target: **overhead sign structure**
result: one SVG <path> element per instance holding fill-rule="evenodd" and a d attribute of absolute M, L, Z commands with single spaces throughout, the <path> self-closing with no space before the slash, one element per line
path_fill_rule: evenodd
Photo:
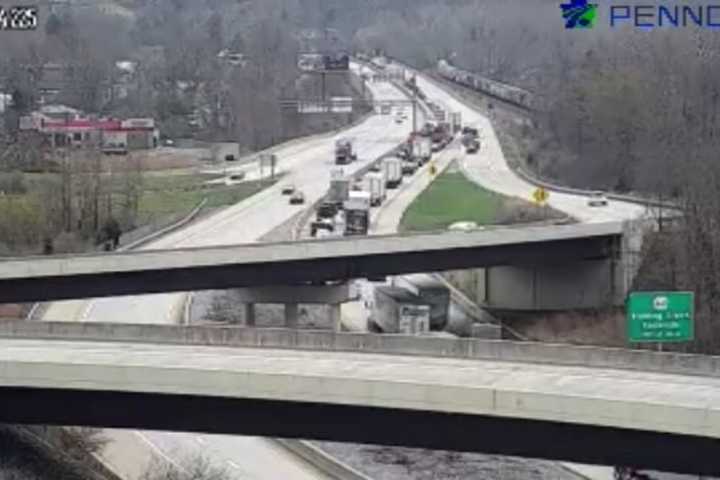
<path fill-rule="evenodd" d="M 354 101 L 352 97 L 331 97 L 328 101 L 312 100 L 299 100 L 294 102 L 298 113 L 305 114 L 334 113 L 352 113 Z M 292 105 L 292 102 L 285 102 L 284 105 Z"/>
<path fill-rule="evenodd" d="M 694 339 L 694 294 L 690 292 L 633 292 L 628 297 L 626 307 L 628 340 L 633 343 L 648 342 L 677 342 L 690 341 Z"/>
<path fill-rule="evenodd" d="M 330 101 L 330 109 L 332 113 L 351 113 L 353 110 L 353 97 L 332 97 Z"/>
<path fill-rule="evenodd" d="M 536 204 L 541 205 L 547 202 L 547 201 L 549 197 L 549 192 L 545 189 L 543 187 L 539 187 L 534 191 L 532 195 L 534 200 Z"/>

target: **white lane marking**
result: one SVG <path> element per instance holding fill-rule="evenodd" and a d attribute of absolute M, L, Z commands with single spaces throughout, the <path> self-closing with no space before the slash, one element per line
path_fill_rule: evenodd
<path fill-rule="evenodd" d="M 82 322 L 87 322 L 89 316 L 92 311 L 95 302 L 93 301 L 89 301 L 87 305 L 81 314 L 79 321 Z"/>
<path fill-rule="evenodd" d="M 159 456 L 164 460 L 179 470 L 183 472 L 188 473 L 186 469 L 168 455 L 159 447 L 155 444 L 145 435 L 139 431 L 134 431 L 141 439 L 145 443 L 150 447 L 153 452 Z"/>

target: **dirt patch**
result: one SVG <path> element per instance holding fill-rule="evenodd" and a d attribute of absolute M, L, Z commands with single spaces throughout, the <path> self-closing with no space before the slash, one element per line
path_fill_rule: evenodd
<path fill-rule="evenodd" d="M 563 312 L 544 314 L 533 314 L 525 318 L 509 318 L 505 316 L 504 321 L 516 331 L 534 341 L 553 343 L 563 343 L 579 345 L 589 345 L 627 348 L 624 313 L 619 309 L 612 310 Z"/>
<path fill-rule="evenodd" d="M 20 304 L 0 304 L 0 320 L 10 319 L 14 319 L 23 318 L 27 310 L 24 305 Z"/>
<path fill-rule="evenodd" d="M 446 451 L 377 446 L 357 444 L 345 444 L 329 442 L 313 442 L 328 453 L 375 480 L 477 480 L 500 479 L 533 480 L 578 480 L 578 476 L 572 474 L 552 462 L 539 460 L 491 455 L 463 453 Z"/>

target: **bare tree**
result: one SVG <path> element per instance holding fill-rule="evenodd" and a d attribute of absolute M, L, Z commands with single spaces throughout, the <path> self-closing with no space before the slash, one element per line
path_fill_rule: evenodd
<path fill-rule="evenodd" d="M 162 460 L 155 460 L 142 475 L 140 480 L 228 480 L 230 476 L 225 469 L 216 466 L 207 458 L 200 455 L 193 455 L 184 459 L 180 465 L 174 465 Z"/>

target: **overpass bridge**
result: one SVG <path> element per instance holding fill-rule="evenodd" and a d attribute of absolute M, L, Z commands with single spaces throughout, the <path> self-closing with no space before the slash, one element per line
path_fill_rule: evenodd
<path fill-rule="evenodd" d="M 144 325 L 39 323 L 0 323 L 0 367 L 1 422 L 81 425 L 204 432 L 345 441 L 537 457 L 595 464 L 628 464 L 665 471 L 705 474 L 720 474 L 720 459 L 715 455 L 720 432 L 720 357 L 713 357 L 562 345 L 301 331 Z"/>
<path fill-rule="evenodd" d="M 510 295 L 527 299 L 529 305 L 570 303 L 577 307 L 590 298 L 594 305 L 622 304 L 633 273 L 631 240 L 637 237 L 630 221 L 580 224 L 488 229 L 466 232 L 444 232 L 414 235 L 391 235 L 346 239 L 318 240 L 216 247 L 142 251 L 94 255 L 22 258 L 0 262 L 0 302 L 24 302 L 273 285 L 290 285 L 425 272 L 497 266 L 512 268 L 494 290 L 497 296 Z"/>

